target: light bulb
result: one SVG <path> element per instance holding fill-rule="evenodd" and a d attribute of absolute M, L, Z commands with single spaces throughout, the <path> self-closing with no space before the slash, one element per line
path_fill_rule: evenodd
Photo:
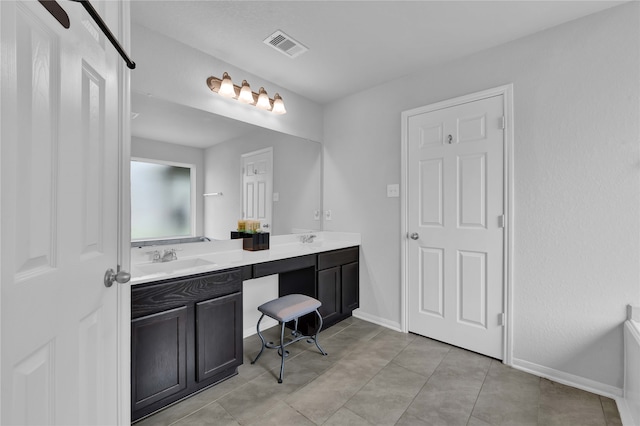
<path fill-rule="evenodd" d="M 276 114 L 283 114 L 287 113 L 285 108 L 284 103 L 281 97 L 277 92 L 274 96 L 273 107 L 272 112 Z"/>
<path fill-rule="evenodd" d="M 267 93 L 263 87 L 261 87 L 259 91 L 259 94 L 256 106 L 257 107 L 264 110 L 271 110 L 271 106 L 269 98 L 267 94 Z"/>
<path fill-rule="evenodd" d="M 242 84 L 238 98 L 239 101 L 245 103 L 253 104 L 254 102 L 253 94 L 249 85 L 247 81 L 243 80 Z"/>
<path fill-rule="evenodd" d="M 231 79 L 229 75 L 225 72 L 223 76 L 218 94 L 222 96 L 232 98 L 236 96 L 235 90 Z"/>

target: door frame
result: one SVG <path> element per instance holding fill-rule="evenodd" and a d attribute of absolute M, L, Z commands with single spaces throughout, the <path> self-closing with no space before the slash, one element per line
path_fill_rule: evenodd
<path fill-rule="evenodd" d="M 513 83 L 446 100 L 402 112 L 401 117 L 401 190 L 400 194 L 401 216 L 401 331 L 408 333 L 408 285 L 408 263 L 409 241 L 407 237 L 408 230 L 408 119 L 413 116 L 472 102 L 499 95 L 503 95 L 503 104 L 505 120 L 503 155 L 504 186 L 503 192 L 505 211 L 505 223 L 503 241 L 503 306 L 503 310 L 505 314 L 505 322 L 503 330 L 503 363 L 513 365 L 513 293 L 512 286 L 513 282 L 514 202 L 514 165 L 513 148 L 514 142 L 513 121 Z"/>
<path fill-rule="evenodd" d="M 118 188 L 118 251 L 117 256 L 118 268 L 127 271 L 131 271 L 131 261 L 130 257 L 131 247 L 130 181 L 131 141 L 131 102 L 130 71 L 118 56 L 118 86 L 120 103 L 119 107 L 118 156 L 118 173 L 119 177 Z M 118 424 L 123 426 L 131 424 L 131 374 L 130 370 L 131 356 L 131 284 L 115 284 L 118 294 L 118 346 L 117 350 L 118 356 L 117 370 L 118 378 L 117 388 L 118 396 L 117 416 Z M 130 5 L 128 1 L 120 1 L 118 17 L 119 21 L 119 33 L 117 37 L 124 49 L 130 52 L 131 36 Z"/>

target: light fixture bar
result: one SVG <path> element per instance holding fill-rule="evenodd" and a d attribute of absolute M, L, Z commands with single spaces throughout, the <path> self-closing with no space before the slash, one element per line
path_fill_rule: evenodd
<path fill-rule="evenodd" d="M 277 92 L 273 99 L 269 98 L 264 88 L 260 88 L 259 92 L 253 92 L 246 80 L 243 80 L 242 85 L 238 86 L 232 83 L 229 75 L 225 71 L 222 78 L 211 76 L 206 81 L 207 85 L 211 91 L 219 94 L 225 97 L 230 98 L 258 107 L 258 108 L 271 111 L 276 114 L 285 114 L 286 112 L 282 98 Z"/>

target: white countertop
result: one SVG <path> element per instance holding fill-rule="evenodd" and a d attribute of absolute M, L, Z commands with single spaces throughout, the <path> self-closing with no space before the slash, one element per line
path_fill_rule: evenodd
<path fill-rule="evenodd" d="M 356 233 L 330 232 L 313 232 L 316 237 L 312 243 L 300 243 L 300 235 L 306 234 L 293 234 L 270 237 L 270 250 L 248 251 L 242 249 L 242 239 L 156 246 L 147 246 L 131 249 L 131 277 L 130 284 L 132 285 L 214 271 L 301 256 L 360 245 L 360 234 Z M 151 262 L 155 250 L 161 251 L 176 248 L 178 260 L 161 263 L 155 263 Z"/>

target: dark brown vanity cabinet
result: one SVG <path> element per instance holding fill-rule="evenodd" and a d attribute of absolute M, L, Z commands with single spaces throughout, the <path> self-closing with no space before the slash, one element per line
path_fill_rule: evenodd
<path fill-rule="evenodd" d="M 131 398 L 132 420 L 137 420 L 169 404 L 236 374 L 238 366 L 242 364 L 243 355 L 242 336 L 242 275 L 240 269 L 228 270 L 139 285 L 132 287 L 131 360 Z"/>
<path fill-rule="evenodd" d="M 317 297 L 322 303 L 320 310 L 324 322 L 323 327 L 327 327 L 350 316 L 353 310 L 359 307 L 359 248 L 355 247 L 318 254 L 317 266 Z"/>

